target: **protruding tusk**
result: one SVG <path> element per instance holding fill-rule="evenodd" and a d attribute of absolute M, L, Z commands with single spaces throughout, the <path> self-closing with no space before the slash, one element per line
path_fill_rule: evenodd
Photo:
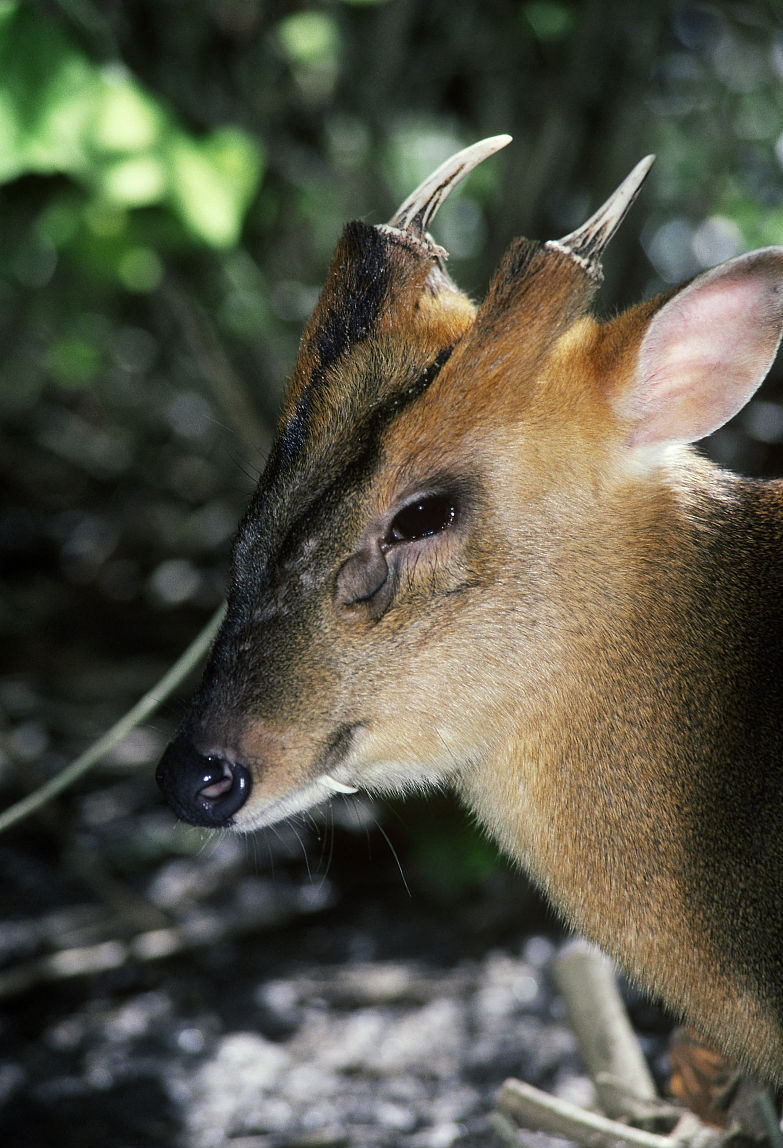
<path fill-rule="evenodd" d="M 546 246 L 566 253 L 572 258 L 593 278 L 598 280 L 602 279 L 601 259 L 605 249 L 637 197 L 655 159 L 655 155 L 649 155 L 638 163 L 610 197 L 580 228 L 560 239 L 546 242 Z"/>
<path fill-rule="evenodd" d="M 423 239 L 434 216 L 442 203 L 454 187 L 481 162 L 511 142 L 512 136 L 501 134 L 480 141 L 460 151 L 448 159 L 413 192 L 397 210 L 387 225 L 408 233 L 418 239 Z"/>
<path fill-rule="evenodd" d="M 320 776 L 318 779 L 325 787 L 336 793 L 344 794 L 348 795 L 358 793 L 358 788 L 344 784 L 325 774 Z"/>

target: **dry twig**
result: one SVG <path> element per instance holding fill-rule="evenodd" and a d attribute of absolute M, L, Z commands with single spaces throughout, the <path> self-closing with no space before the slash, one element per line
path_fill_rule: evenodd
<path fill-rule="evenodd" d="M 525 1143 L 518 1129 L 533 1129 L 564 1137 L 589 1148 L 616 1148 L 625 1144 L 629 1148 L 707 1148 L 719 1148 L 728 1142 L 729 1134 L 707 1127 L 690 1113 L 684 1113 L 674 1131 L 667 1135 L 650 1132 L 587 1110 L 512 1078 L 504 1083 L 498 1101 L 499 1119 L 493 1119 L 494 1126 L 507 1143 L 518 1148 Z"/>

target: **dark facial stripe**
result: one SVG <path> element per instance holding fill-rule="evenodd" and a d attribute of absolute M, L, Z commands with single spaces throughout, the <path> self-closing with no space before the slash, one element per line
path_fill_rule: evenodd
<path fill-rule="evenodd" d="M 340 263 L 337 271 L 333 268 L 324 290 L 325 307 L 313 339 L 319 365 L 312 381 L 318 383 L 317 373 L 321 373 L 351 348 L 355 343 L 367 338 L 387 298 L 389 289 L 388 238 L 376 228 L 359 221 L 354 221 L 346 225 L 338 249 Z"/>
<path fill-rule="evenodd" d="M 384 432 L 396 417 L 427 390 L 451 355 L 453 348 L 449 347 L 441 351 L 429 366 L 405 389 L 378 405 L 352 433 L 350 443 L 335 444 L 335 452 L 340 464 L 339 474 L 329 458 L 324 459 L 324 484 L 318 489 L 308 491 L 305 503 L 287 529 L 277 552 L 275 564 L 284 561 L 294 553 L 302 536 L 311 525 L 313 513 L 335 504 L 351 489 L 371 475 L 377 467 Z M 263 485 L 267 490 L 286 478 L 283 471 L 267 471 Z"/>
<path fill-rule="evenodd" d="M 312 406 L 312 393 L 309 389 L 304 391 L 299 398 L 293 415 L 279 435 L 273 449 L 273 456 L 275 468 L 282 474 L 286 473 L 291 467 L 304 449 L 310 424 L 310 414 Z"/>
<path fill-rule="evenodd" d="M 327 369 L 349 352 L 353 346 L 369 337 L 380 313 L 389 302 L 390 276 L 388 253 L 389 238 L 373 226 L 355 221 L 347 224 L 339 241 L 329 274 L 313 317 L 314 331 L 306 335 L 302 353 L 314 356 L 315 364 L 310 376 L 300 393 L 294 413 L 281 432 L 275 445 L 276 466 L 285 474 L 304 448 L 310 431 L 313 396 L 323 387 Z"/>

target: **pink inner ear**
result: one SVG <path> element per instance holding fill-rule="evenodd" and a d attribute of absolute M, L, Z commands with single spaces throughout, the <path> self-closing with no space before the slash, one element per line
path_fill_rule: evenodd
<path fill-rule="evenodd" d="M 652 319 L 641 346 L 633 391 L 628 400 L 629 414 L 636 423 L 630 443 L 640 445 L 694 442 L 720 427 L 743 407 L 762 381 L 772 363 L 780 337 L 783 314 L 783 249 L 768 249 L 732 261 L 701 276 L 666 303 Z"/>

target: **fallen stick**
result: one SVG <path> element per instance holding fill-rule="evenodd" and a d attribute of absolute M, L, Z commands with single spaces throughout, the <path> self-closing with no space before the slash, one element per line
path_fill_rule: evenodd
<path fill-rule="evenodd" d="M 707 1127 L 691 1114 L 685 1113 L 672 1133 L 664 1135 L 644 1130 L 587 1110 L 517 1080 L 509 1079 L 503 1084 L 498 1100 L 498 1111 L 493 1117 L 493 1126 L 509 1145 L 520 1146 L 525 1143 L 518 1128 L 540 1131 L 560 1136 L 590 1148 L 617 1148 L 621 1145 L 630 1148 L 709 1148 L 718 1148 L 727 1142 L 728 1134 Z"/>
<path fill-rule="evenodd" d="M 632 1119 L 637 1124 L 651 1119 L 660 1123 L 661 1105 L 653 1079 L 619 993 L 613 965 L 601 952 L 583 942 L 575 942 L 566 948 L 554 964 L 553 977 L 565 1004 L 568 1020 L 576 1036 L 582 1061 L 595 1086 L 600 1108 L 610 1118 Z M 677 1121 L 677 1110 L 667 1104 L 671 1126 Z"/>

